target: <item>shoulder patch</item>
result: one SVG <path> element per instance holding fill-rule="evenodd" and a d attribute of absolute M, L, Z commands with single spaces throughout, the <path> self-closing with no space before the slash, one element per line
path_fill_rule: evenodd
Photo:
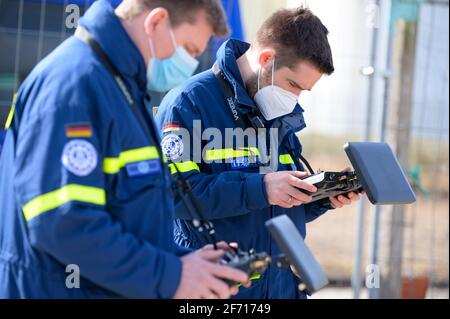
<path fill-rule="evenodd" d="M 182 139 L 178 135 L 174 134 L 170 134 L 165 136 L 162 140 L 161 145 L 163 153 L 164 153 L 169 160 L 176 160 L 181 157 L 184 151 L 184 145 Z"/>
<path fill-rule="evenodd" d="M 97 166 L 98 157 L 97 152 L 94 146 L 90 143 L 86 141 L 82 140 L 72 140 L 65 145 L 63 152 L 62 159 L 62 163 L 65 168 L 70 172 L 77 176 L 83 177 L 88 175 L 92 173 Z"/>

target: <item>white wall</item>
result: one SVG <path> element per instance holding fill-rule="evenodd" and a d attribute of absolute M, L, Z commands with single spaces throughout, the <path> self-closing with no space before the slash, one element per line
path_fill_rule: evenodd
<path fill-rule="evenodd" d="M 311 0 L 306 2 L 314 13 L 319 17 L 330 32 L 329 38 L 333 53 L 336 70 L 334 74 L 321 80 L 311 93 L 306 93 L 301 100 L 306 111 L 305 115 L 310 131 L 323 134 L 344 135 L 361 135 L 364 128 L 367 99 L 368 78 L 362 75 L 360 71 L 363 67 L 368 66 L 370 62 L 370 50 L 372 30 L 369 26 L 370 16 L 366 11 L 372 2 L 363 0 Z M 301 2 L 294 0 L 289 2 L 289 6 L 294 6 Z"/>

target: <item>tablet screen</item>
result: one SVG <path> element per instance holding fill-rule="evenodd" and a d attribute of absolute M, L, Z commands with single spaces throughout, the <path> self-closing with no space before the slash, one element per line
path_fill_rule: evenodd
<path fill-rule="evenodd" d="M 347 143 L 344 148 L 355 170 L 363 185 L 368 197 L 372 204 L 381 205 L 410 204 L 416 201 L 416 197 L 401 166 L 389 145 L 385 143 Z"/>

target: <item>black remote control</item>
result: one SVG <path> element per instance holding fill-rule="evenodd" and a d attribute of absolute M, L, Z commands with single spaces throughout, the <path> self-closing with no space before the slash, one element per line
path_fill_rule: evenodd
<path fill-rule="evenodd" d="M 260 253 L 255 253 L 252 249 L 250 252 L 246 252 L 239 250 L 235 251 L 227 252 L 223 259 L 222 259 L 221 263 L 233 268 L 238 269 L 244 272 L 251 278 L 258 275 L 262 275 L 267 269 L 272 260 L 270 256 L 266 252 Z M 225 282 L 231 287 L 237 286 L 243 284 L 228 280 Z"/>
<path fill-rule="evenodd" d="M 325 198 L 334 197 L 347 194 L 351 192 L 360 193 L 363 191 L 363 187 L 358 177 L 355 172 L 322 172 L 315 175 L 309 176 L 303 179 L 306 183 L 313 185 L 318 189 L 317 192 L 313 193 L 303 190 L 301 191 L 307 194 L 312 196 L 313 198 L 312 202 L 315 202 Z"/>

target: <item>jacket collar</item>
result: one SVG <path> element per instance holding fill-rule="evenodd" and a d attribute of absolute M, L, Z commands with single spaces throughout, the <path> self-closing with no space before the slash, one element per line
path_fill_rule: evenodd
<path fill-rule="evenodd" d="M 233 88 L 238 105 L 241 105 L 248 108 L 240 109 L 241 112 L 245 113 L 249 111 L 249 109 L 254 109 L 258 107 L 249 95 L 247 91 L 238 67 L 237 60 L 249 50 L 251 44 L 234 39 L 230 39 L 223 44 L 219 49 L 217 53 L 217 62 L 221 70 L 224 74 L 226 78 Z"/>
<path fill-rule="evenodd" d="M 237 60 L 250 49 L 250 44 L 234 39 L 230 39 L 221 46 L 217 53 L 217 63 L 234 90 L 236 100 L 239 107 L 239 111 L 244 114 L 250 111 L 258 108 L 253 99 L 249 95 L 246 89 L 239 69 L 237 64 Z M 272 127 L 277 127 L 280 129 L 279 133 L 283 138 L 288 135 L 295 133 L 305 128 L 306 126 L 303 115 L 304 109 L 298 104 L 292 113 L 275 120 L 267 122 L 267 126 Z"/>
<path fill-rule="evenodd" d="M 95 1 L 78 23 L 89 30 L 117 69 L 124 77 L 133 79 L 141 90 L 146 87 L 146 69 L 144 60 L 140 52 L 123 27 L 120 19 L 116 16 L 113 8 L 107 0 Z"/>

